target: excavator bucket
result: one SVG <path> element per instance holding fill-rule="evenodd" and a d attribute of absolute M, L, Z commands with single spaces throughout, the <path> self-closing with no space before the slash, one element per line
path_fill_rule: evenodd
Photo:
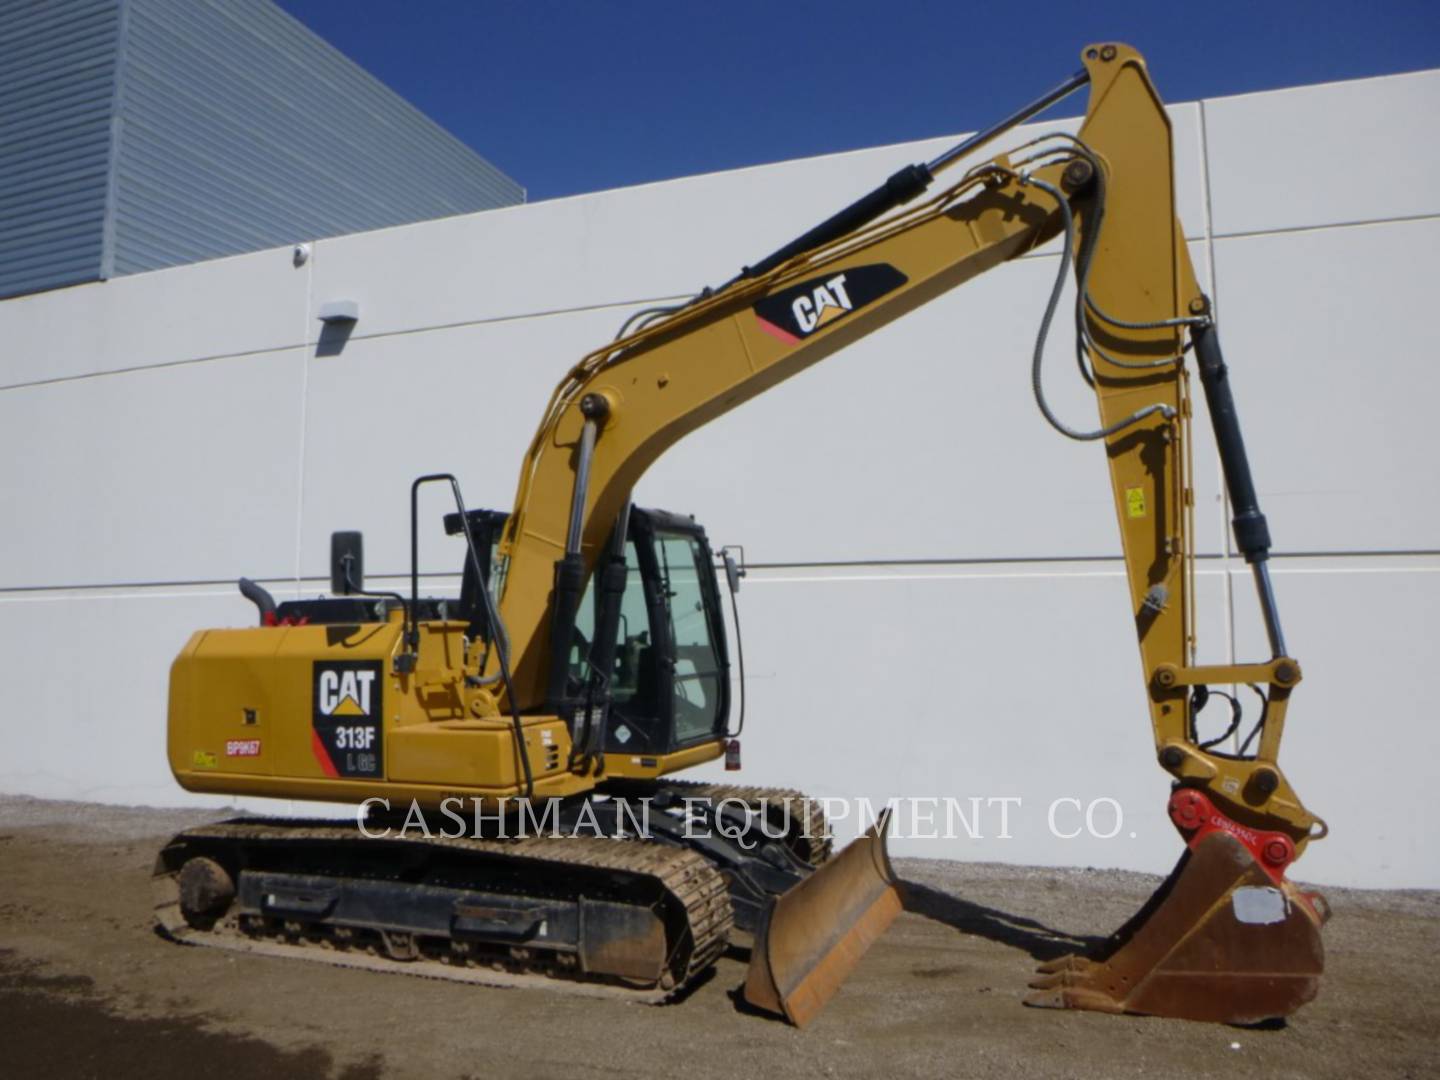
<path fill-rule="evenodd" d="M 870 830 L 802 882 L 772 901 L 757 930 L 743 995 L 750 1005 L 782 1016 L 801 1028 L 820 1012 L 870 946 L 892 922 L 903 906 L 886 848 L 886 838 L 891 812 L 887 807 Z"/>
<path fill-rule="evenodd" d="M 1320 929 L 1329 914 L 1322 896 L 1303 893 L 1282 876 L 1272 876 L 1237 837 L 1218 830 L 1198 840 L 1144 907 L 1110 940 L 1096 958 L 1067 956 L 1043 965 L 1026 1005 L 1142 1014 L 1245 1025 L 1285 1017 L 1315 997 L 1324 965 Z"/>

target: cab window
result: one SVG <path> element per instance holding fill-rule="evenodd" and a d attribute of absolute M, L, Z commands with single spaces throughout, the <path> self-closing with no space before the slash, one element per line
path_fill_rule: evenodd
<path fill-rule="evenodd" d="M 628 705 L 641 695 L 646 683 L 644 673 L 651 660 L 651 634 L 642 573 L 635 541 L 631 540 L 626 543 L 626 584 L 622 595 L 613 670 L 609 674 L 611 700 L 614 705 Z M 594 642 L 599 603 L 593 574 L 577 611 L 569 658 L 569 673 L 574 687 L 584 686 L 592 674 L 589 668 L 590 652 Z"/>
<path fill-rule="evenodd" d="M 713 574 L 698 539 L 690 535 L 660 531 L 656 536 L 656 553 L 674 648 L 675 665 L 673 680 L 674 741 L 679 744 L 714 734 L 722 706 L 722 670 L 704 587 L 713 584 Z"/>

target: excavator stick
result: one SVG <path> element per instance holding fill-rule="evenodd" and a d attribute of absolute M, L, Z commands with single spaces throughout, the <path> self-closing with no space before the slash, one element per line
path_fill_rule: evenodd
<path fill-rule="evenodd" d="M 833 859 L 821 865 L 810 877 L 772 901 L 756 932 L 743 996 L 750 1005 L 783 1016 L 797 1027 L 803 1027 L 825 1006 L 870 946 L 892 922 L 903 906 L 885 845 L 891 809 L 885 809 L 873 827 Z"/>
<path fill-rule="evenodd" d="M 1303 893 L 1234 834 L 1216 830 L 1196 839 L 1168 878 L 1136 916 L 1111 938 L 1097 958 L 1066 956 L 1043 965 L 1025 1004 L 1041 1007 L 1083 1009 L 1113 1013 L 1132 1013 L 1243 1025 L 1284 1018 L 1315 997 L 1324 965 L 1320 929 L 1329 913 L 1322 896 Z"/>

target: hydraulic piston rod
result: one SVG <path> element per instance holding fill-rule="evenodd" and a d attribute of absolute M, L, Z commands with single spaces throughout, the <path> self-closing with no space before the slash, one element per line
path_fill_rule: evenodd
<path fill-rule="evenodd" d="M 1251 564 L 1272 653 L 1277 658 L 1287 653 L 1267 564 L 1271 542 L 1267 520 L 1260 508 L 1240 427 L 1234 399 L 1214 324 L 1194 327 L 1193 334 L 1200 378 L 1205 391 L 1233 513 L 1232 522 L 1235 539 L 1247 562 Z"/>
<path fill-rule="evenodd" d="M 932 175 L 938 173 L 1010 129 L 1037 115 L 1088 83 L 1090 73 L 1082 68 L 1050 91 L 1021 108 L 995 124 L 970 136 L 934 159 L 925 167 Z"/>

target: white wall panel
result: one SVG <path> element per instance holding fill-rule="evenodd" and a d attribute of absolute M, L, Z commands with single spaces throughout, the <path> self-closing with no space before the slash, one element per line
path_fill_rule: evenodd
<path fill-rule="evenodd" d="M 282 348 L 300 343 L 309 332 L 307 294 L 309 267 L 295 268 L 289 247 L 15 298 L 0 304 L 0 388 L 16 385 Z"/>
<path fill-rule="evenodd" d="M 1433 137 L 1434 118 L 1440 110 L 1440 70 L 1208 100 L 1203 103 L 1215 234 L 1220 235 L 1440 214 L 1440 193 L 1433 179 L 1440 170 L 1440 145 Z"/>
<path fill-rule="evenodd" d="M 196 628 L 253 623 L 255 609 L 232 589 L 157 589 L 127 593 L 88 590 L 32 596 L 0 595 L 0 632 L 10 669 L 24 677 L 11 679 L 0 715 L 0 735 L 7 749 L 0 759 L 0 789 L 10 793 L 135 805 L 225 805 L 230 799 L 189 795 L 174 782 L 167 764 L 165 722 L 170 664 Z M 288 594 L 284 586 L 272 586 L 280 598 Z"/>
<path fill-rule="evenodd" d="M 1157 764 L 1123 570 L 1118 561 L 1080 569 L 1052 564 L 998 566 L 975 571 L 940 567 L 795 573 L 763 571 L 750 575 L 740 596 L 750 693 L 743 742 L 743 782 L 798 787 L 812 795 L 883 800 L 954 796 L 968 812 L 971 798 L 1020 797 L 1011 814 L 1011 839 L 999 836 L 1000 804 L 985 804 L 981 837 L 896 839 L 891 849 L 898 854 L 1040 864 L 1101 865 L 1167 873 L 1184 846 L 1165 815 L 1169 779 Z M 1116 800 L 1125 825 L 1113 839 L 1060 838 L 1049 831 L 1048 810 L 1060 798 Z M 1221 576 L 1211 571 L 1200 578 L 1201 638 L 1219 642 L 1224 634 Z M 1060 831 L 1070 832 L 1081 819 L 1070 804 L 1056 809 Z M 854 820 L 837 823 L 837 835 L 854 836 Z M 1100 832 L 1108 831 L 1108 809 L 1095 811 Z"/>
<path fill-rule="evenodd" d="M 1204 235 L 1206 219 L 1205 194 L 1203 171 L 1204 156 L 1202 151 L 1200 109 L 1197 103 L 1166 106 L 1171 121 L 1174 162 L 1176 210 L 1188 239 L 1198 239 Z"/>
<path fill-rule="evenodd" d="M 754 261 L 884 180 L 896 168 L 916 158 L 916 146 L 909 145 L 676 180 L 326 240 L 316 244 L 314 305 L 339 297 L 359 299 L 363 311 L 356 337 L 662 297 L 689 295 L 729 279 L 746 262 Z M 921 144 L 921 153 L 942 144 Z"/>
<path fill-rule="evenodd" d="M 8 466 L 0 486 L 9 524 L 0 533 L 0 588 L 193 581 L 294 573 L 303 353 L 290 350 L 0 391 L 0 457 Z"/>
<path fill-rule="evenodd" d="M 929 160 L 959 140 L 957 136 L 705 175 L 324 240 L 315 246 L 313 306 L 338 298 L 359 299 L 362 311 L 356 337 L 428 327 L 664 297 L 688 296 L 707 286 L 716 286 L 880 184 L 900 166 Z M 1204 214 L 1196 105 L 1180 105 L 1169 109 L 1175 129 L 1177 199 L 1188 236 L 1203 234 Z M 1050 130 L 1075 131 L 1078 121 L 1057 121 L 1021 127 L 979 152 L 978 161 Z M 961 175 L 958 169 L 941 175 L 941 181 Z"/>
<path fill-rule="evenodd" d="M 1047 426 L 1034 405 L 1028 372 L 1036 325 L 1057 264 L 1054 258 L 1037 258 L 1004 267 L 892 324 L 689 437 L 653 467 L 640 492 L 649 502 L 695 513 L 717 531 L 717 540 L 744 542 L 748 557 L 760 563 L 843 562 L 1118 554 L 1119 540 L 1102 448 L 1066 441 Z M 1068 345 L 1057 334 L 1048 352 L 1047 385 L 1059 411 L 1077 425 L 1095 426 L 1094 394 L 1080 381 Z"/>
<path fill-rule="evenodd" d="M 513 505 L 521 461 L 555 384 L 581 355 L 612 337 L 625 311 L 602 310 L 349 341 L 338 355 L 310 358 L 305 443 L 305 488 L 301 546 L 303 574 L 328 578 L 328 535 L 336 529 L 360 529 L 366 533 L 366 566 L 373 573 L 409 573 L 409 484 L 420 474 L 451 471 L 459 478 L 468 506 L 508 509 Z M 444 538 L 439 517 L 454 508 L 450 494 L 438 486 L 422 492 L 422 568 L 429 571 L 458 571 L 463 559 L 463 541 Z"/>
<path fill-rule="evenodd" d="M 1073 442 L 1048 427 L 1034 401 L 1029 372 L 1037 325 L 1056 271 L 1056 258 L 1036 257 L 1002 267 L 890 325 L 687 437 L 656 464 L 639 487 L 639 498 L 646 503 L 695 514 L 721 543 L 744 542 L 749 559 L 762 563 L 1029 558 L 1119 555 L 1120 543 L 1104 450 L 1098 444 Z M 1065 321 L 1058 318 L 1045 355 L 1046 396 L 1062 418 L 1076 428 L 1092 429 L 1099 424 L 1095 396 L 1080 378 Z M 1220 484 L 1208 417 L 1199 401 L 1194 427 L 1199 551 L 1221 551 Z M 1197 245 L 1191 245 L 1202 281 L 1206 267 Z M 1283 406 L 1284 397 L 1263 403 L 1273 409 Z M 1062 312 L 1074 298 L 1068 289 Z"/>
<path fill-rule="evenodd" d="M 1307 807 L 1331 823 L 1331 837 L 1311 845 L 1295 872 L 1302 879 L 1342 885 L 1434 888 L 1440 885 L 1440 843 L 1428 820 L 1436 761 L 1440 761 L 1440 732 L 1428 680 L 1437 663 L 1436 625 L 1440 623 L 1440 560 L 1433 556 L 1367 560 L 1279 560 L 1273 563 L 1275 585 L 1290 653 L 1300 661 L 1305 679 L 1292 695 L 1279 762 Z M 1245 660 L 1267 657 L 1264 632 L 1247 570 L 1236 570 L 1237 647 Z"/>
<path fill-rule="evenodd" d="M 1216 247 L 1221 333 L 1261 497 L 1279 551 L 1383 551 L 1440 549 L 1440 460 L 1426 415 L 1440 395 L 1440 367 L 1435 364 L 1432 281 L 1415 260 L 1419 251 L 1440 251 L 1440 218 L 1422 221 L 1219 240 Z"/>
<path fill-rule="evenodd" d="M 721 542 L 744 542 L 748 557 L 763 564 L 1117 555 L 1119 542 L 1104 456 L 1098 446 L 1068 441 L 1046 426 L 1033 401 L 1029 372 L 1035 329 L 1057 262 L 1042 256 L 1000 269 L 899 321 L 686 438 L 655 465 L 636 490 L 641 503 L 695 514 Z M 581 354 L 612 337 L 627 309 L 607 309 L 351 340 L 338 354 L 310 360 L 302 564 L 307 575 L 325 574 L 326 538 L 334 528 L 364 528 L 373 569 L 393 571 L 408 567 L 408 483 L 421 472 L 455 470 L 472 504 L 509 508 L 522 455 L 555 381 Z M 1202 403 L 1195 426 L 1199 550 L 1219 551 L 1224 523 L 1213 444 Z M 1046 389 L 1059 411 L 1076 426 L 1095 426 L 1094 396 L 1076 374 L 1067 334 L 1052 334 L 1046 368 Z M 451 569 L 461 557 L 453 543 L 431 551 L 436 516 L 448 496 L 431 493 L 421 565 L 428 570 Z M 399 440 L 375 437 L 382 430 L 407 431 Z M 1203 281 L 1205 265 L 1197 244 L 1194 256 Z"/>

